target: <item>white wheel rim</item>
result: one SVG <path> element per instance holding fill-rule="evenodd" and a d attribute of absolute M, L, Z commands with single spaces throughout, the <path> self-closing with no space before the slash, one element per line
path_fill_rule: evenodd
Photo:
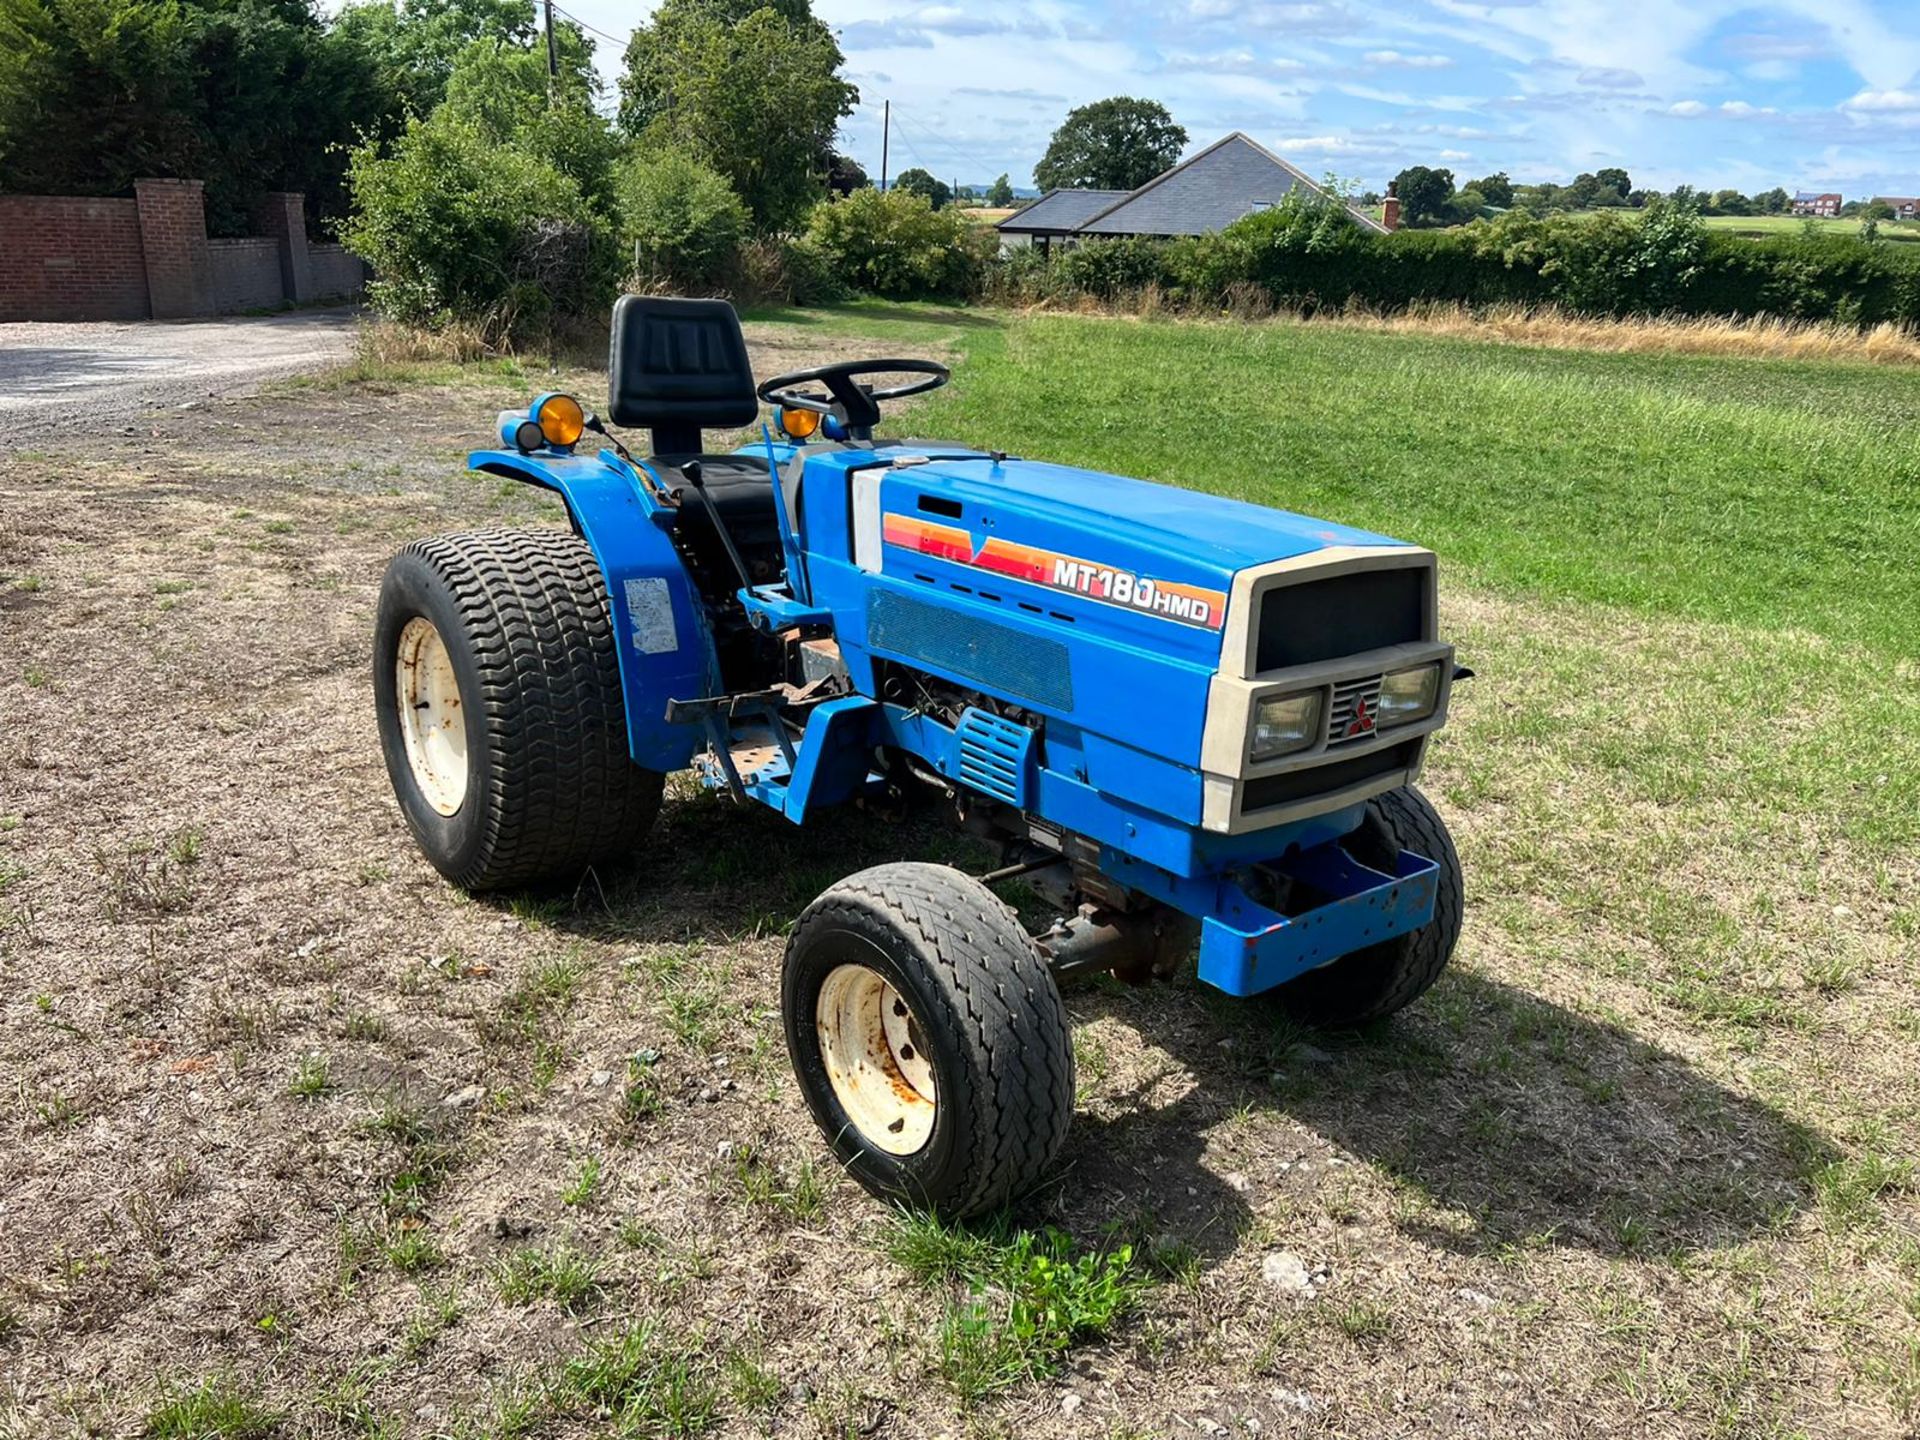
<path fill-rule="evenodd" d="M 840 964 L 827 976 L 816 1003 L 816 1025 L 827 1076 L 844 1112 L 867 1144 L 893 1155 L 908 1155 L 923 1149 L 931 1135 L 937 1110 L 937 1088 L 921 1025 L 899 993 L 881 974 L 861 964 Z"/>
<path fill-rule="evenodd" d="M 445 817 L 455 814 L 464 802 L 468 781 L 466 730 L 458 682 L 450 654 L 436 627 L 422 616 L 410 618 L 400 634 L 396 664 L 396 706 L 407 758 L 417 788 L 434 810 Z"/>

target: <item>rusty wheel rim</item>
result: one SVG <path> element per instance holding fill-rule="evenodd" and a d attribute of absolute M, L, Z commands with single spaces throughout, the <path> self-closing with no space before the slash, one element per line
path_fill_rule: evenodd
<path fill-rule="evenodd" d="M 909 1155 L 923 1148 L 931 1137 L 938 1104 L 937 1085 L 921 1026 L 905 1000 L 886 978 L 867 966 L 849 963 L 838 966 L 827 975 L 816 1003 L 816 1025 L 828 1079 L 845 1114 L 868 1144 L 893 1155 Z"/>
<path fill-rule="evenodd" d="M 399 726 L 413 780 L 424 799 L 442 816 L 453 816 L 464 802 L 469 775 L 464 718 L 458 681 L 450 654 L 436 627 L 422 616 L 409 619 L 399 636 L 395 689 Z"/>

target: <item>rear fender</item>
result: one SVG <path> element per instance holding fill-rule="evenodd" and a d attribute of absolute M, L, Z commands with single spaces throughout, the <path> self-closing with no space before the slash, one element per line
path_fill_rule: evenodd
<path fill-rule="evenodd" d="M 656 501 L 637 472 L 609 450 L 594 457 L 546 452 L 480 451 L 468 457 L 472 470 L 529 483 L 556 492 L 566 504 L 574 529 L 587 541 L 597 559 L 610 596 L 631 757 L 645 768 L 666 772 L 683 768 L 703 742 L 698 726 L 671 724 L 665 718 L 669 700 L 694 700 L 718 690 L 718 668 L 710 634 L 692 584 L 669 533 L 675 514 Z"/>

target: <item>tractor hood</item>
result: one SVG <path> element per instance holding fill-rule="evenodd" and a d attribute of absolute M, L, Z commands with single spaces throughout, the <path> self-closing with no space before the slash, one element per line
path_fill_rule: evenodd
<path fill-rule="evenodd" d="M 1040 461 L 1009 458 L 996 464 L 985 456 L 977 460 L 936 459 L 919 469 L 918 482 L 980 506 L 984 513 L 1031 519 L 1097 539 L 1109 539 L 1204 567 L 1224 579 L 1240 570 L 1334 546 L 1382 546 L 1402 543 L 1375 533 L 1227 497 L 1159 483 Z"/>
<path fill-rule="evenodd" d="M 934 451 L 925 457 L 904 446 L 884 451 L 880 466 L 872 452 L 839 452 L 812 461 L 851 469 L 857 509 L 867 512 L 856 526 L 883 543 L 886 572 L 924 573 L 927 559 L 965 568 L 979 581 L 994 577 L 1043 589 L 1045 598 L 1024 590 L 1014 598 L 1021 604 L 1047 604 L 1076 622 L 1136 638 L 1161 650 L 1216 661 L 1236 576 L 1331 549 L 1398 547 L 1398 542 L 1362 530 L 1207 493 L 1051 463 Z M 948 574 L 941 584 L 970 584 Z"/>

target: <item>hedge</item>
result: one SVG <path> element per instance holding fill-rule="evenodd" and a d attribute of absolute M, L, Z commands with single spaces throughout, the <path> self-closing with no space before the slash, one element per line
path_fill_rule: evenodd
<path fill-rule="evenodd" d="M 1003 298 L 1030 301 L 1088 296 L 1105 300 L 1154 288 L 1175 305 L 1215 306 L 1252 284 L 1281 306 L 1309 309 L 1358 305 L 1390 312 L 1418 303 L 1554 305 L 1581 314 L 1771 315 L 1863 325 L 1890 322 L 1920 326 L 1920 248 L 1814 231 L 1756 240 L 1705 227 L 1687 207 L 1659 202 L 1637 216 L 1554 217 L 1543 221 L 1520 212 L 1447 230 L 1409 230 L 1381 236 L 1352 222 L 1340 208 L 1304 200 L 1245 218 L 1217 234 L 1163 242 L 1128 240 L 1091 242 L 1048 259 L 1020 252 L 1004 261 L 991 287 Z"/>

